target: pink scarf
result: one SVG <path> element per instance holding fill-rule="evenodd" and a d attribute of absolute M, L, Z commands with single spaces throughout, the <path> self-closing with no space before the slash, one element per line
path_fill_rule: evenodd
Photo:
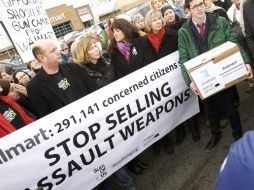
<path fill-rule="evenodd" d="M 131 44 L 127 42 L 117 42 L 117 47 L 119 51 L 123 54 L 128 63 L 129 63 L 130 53 L 130 48 Z"/>

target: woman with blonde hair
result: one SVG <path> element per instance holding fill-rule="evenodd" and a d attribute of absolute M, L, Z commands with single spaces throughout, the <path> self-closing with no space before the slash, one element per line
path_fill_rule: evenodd
<path fill-rule="evenodd" d="M 99 40 L 98 39 L 91 36 L 87 36 L 89 37 L 83 38 L 77 45 L 75 49 L 74 47 L 75 62 L 81 65 L 87 72 L 89 77 L 88 76 L 87 83 L 89 92 L 92 92 L 114 81 L 115 79 L 114 67 L 110 64 L 106 62 L 106 60 L 102 57 L 102 53 Z"/>
<path fill-rule="evenodd" d="M 75 61 L 88 73 L 87 84 L 88 90 L 90 93 L 99 89 L 107 85 L 115 80 L 114 66 L 105 60 L 102 56 L 102 49 L 97 45 L 101 43 L 98 39 L 91 36 L 88 36 L 79 41 L 73 53 L 75 56 Z M 133 183 L 133 179 L 128 175 L 124 168 L 121 168 L 113 174 L 115 178 L 117 183 L 124 188 L 125 187 L 129 187 L 127 189 L 134 190 L 135 188 Z M 99 189 L 107 189 L 111 186 L 110 181 L 107 179 L 99 185 Z"/>
<path fill-rule="evenodd" d="M 151 10 L 160 11 L 161 11 L 161 9 L 163 6 L 165 2 L 163 1 L 165 0 L 151 0 L 150 3 Z"/>
<path fill-rule="evenodd" d="M 146 50 L 152 57 L 152 59 L 150 59 L 152 62 L 172 53 L 178 49 L 178 37 L 176 32 L 166 25 L 166 23 L 160 11 L 149 11 L 146 15 L 145 20 L 146 32 L 147 30 L 146 43 L 147 47 Z"/>

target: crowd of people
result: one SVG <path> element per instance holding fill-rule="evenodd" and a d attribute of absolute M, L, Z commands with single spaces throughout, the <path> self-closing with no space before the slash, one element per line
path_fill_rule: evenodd
<path fill-rule="evenodd" d="M 8 67 L 1 71 L 0 90 L 0 138 L 14 131 L 63 107 L 68 104 L 97 90 L 116 80 L 121 78 L 157 60 L 178 50 L 182 74 L 187 86 L 198 96 L 197 87 L 188 74 L 183 63 L 203 53 L 228 41 L 238 44 L 249 75 L 249 87 L 246 92 L 254 91 L 254 84 L 252 80 L 252 73 L 251 64 L 254 57 L 254 23 L 251 19 L 253 14 L 254 0 L 231 0 L 233 2 L 217 0 L 177 0 L 164 2 L 164 0 L 150 0 L 151 10 L 144 16 L 139 14 L 131 18 L 126 15 L 109 18 L 108 30 L 103 29 L 103 36 L 99 36 L 96 31 L 91 31 L 90 35 L 82 38 L 77 41 L 73 38 L 59 44 L 60 52 L 55 43 L 49 40 L 39 40 L 34 43 L 32 50 L 35 60 L 28 63 L 30 73 L 20 70 L 15 71 Z M 239 99 L 237 88 L 233 86 L 199 102 L 201 108 L 207 115 L 208 124 L 211 129 L 211 137 L 203 148 L 207 152 L 214 150 L 221 138 L 222 119 L 229 120 L 235 141 L 239 140 L 243 135 L 239 111 L 238 113 Z M 171 139 L 169 134 L 153 145 L 153 154 L 159 154 L 161 144 L 169 155 L 174 153 L 174 144 L 183 144 L 187 127 L 190 131 L 194 142 L 198 142 L 200 138 L 200 133 L 196 115 L 175 128 L 177 138 L 175 143 Z M 124 167 L 114 173 L 115 180 L 122 188 L 130 190 L 135 189 L 134 183 Z M 129 170 L 135 174 L 142 174 L 149 166 L 138 157 L 136 157 L 126 165 Z M 111 189 L 110 181 L 106 180 L 97 187 L 103 189 Z"/>

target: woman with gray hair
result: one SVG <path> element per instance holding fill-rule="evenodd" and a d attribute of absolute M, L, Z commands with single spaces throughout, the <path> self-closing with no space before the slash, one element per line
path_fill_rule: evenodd
<path fill-rule="evenodd" d="M 133 17 L 132 21 L 134 25 L 138 28 L 140 36 L 142 37 L 146 35 L 145 29 L 145 25 L 144 18 L 141 14 L 137 14 Z"/>
<path fill-rule="evenodd" d="M 61 43 L 60 44 L 60 50 L 61 58 L 63 63 L 67 63 L 71 62 L 72 58 L 72 55 L 70 50 L 67 44 L 63 42 Z"/>
<path fill-rule="evenodd" d="M 144 17 L 140 14 L 136 14 L 135 16 L 134 14 L 133 20 L 132 18 L 133 23 L 139 30 L 144 31 L 145 31 L 145 26 Z"/>

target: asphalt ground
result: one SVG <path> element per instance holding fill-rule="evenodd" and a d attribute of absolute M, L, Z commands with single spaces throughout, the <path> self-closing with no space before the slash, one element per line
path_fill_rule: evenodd
<path fill-rule="evenodd" d="M 134 179 L 137 190 L 211 190 L 215 189 L 216 178 L 219 172 L 220 167 L 229 150 L 230 146 L 234 141 L 230 124 L 226 128 L 222 129 L 222 138 L 216 148 L 212 151 L 208 153 L 203 150 L 210 137 L 210 128 L 206 127 L 206 119 L 204 114 L 199 117 L 199 125 L 201 132 L 201 140 L 198 142 L 193 142 L 189 129 L 186 129 L 186 136 L 183 145 L 174 145 L 174 154 L 170 155 L 168 154 L 162 149 L 159 155 L 153 155 L 153 151 L 151 147 L 144 151 L 140 156 L 145 162 L 149 164 L 149 169 L 145 170 L 143 175 L 135 175 L 129 172 L 129 173 Z M 245 132 L 253 129 L 254 113 L 254 92 L 248 93 L 245 92 L 248 86 L 247 82 L 245 81 L 237 85 L 237 86 L 240 97 L 240 105 L 239 110 L 241 118 L 243 131 Z M 176 136 L 173 131 L 171 135 L 174 144 L 175 144 Z M 119 189 L 117 186 L 115 189 Z"/>

